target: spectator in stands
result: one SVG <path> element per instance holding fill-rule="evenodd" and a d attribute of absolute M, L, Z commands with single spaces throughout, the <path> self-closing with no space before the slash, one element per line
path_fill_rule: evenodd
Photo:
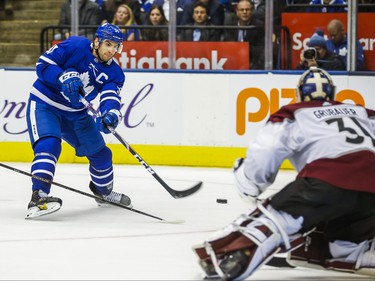
<path fill-rule="evenodd" d="M 183 29 L 181 32 L 181 41 L 220 41 L 221 30 L 215 29 L 201 29 L 198 28 L 194 29 Z M 193 18 L 194 22 L 191 26 L 198 26 L 196 27 L 203 26 L 208 27 L 212 25 L 208 17 L 208 9 L 206 5 L 199 1 L 194 4 L 193 11 Z"/>
<path fill-rule="evenodd" d="M 95 26 L 92 31 L 81 29 L 79 31 L 79 36 L 85 36 L 93 41 L 94 34 L 97 27 L 101 22 L 100 10 L 99 5 L 88 0 L 79 0 L 79 25 L 93 25 Z M 59 24 L 60 26 L 65 25 L 71 25 L 71 0 L 67 0 L 62 6 L 61 8 Z M 63 31 L 65 38 L 59 38 L 64 39 L 70 37 L 71 33 L 68 29 Z"/>
<path fill-rule="evenodd" d="M 254 3 L 254 9 L 253 16 L 263 23 L 265 22 L 265 14 L 266 4 L 265 0 L 252 0 L 250 1 Z M 273 17 L 274 25 L 278 25 L 279 26 L 281 25 L 282 1 L 278 0 L 273 0 Z"/>
<path fill-rule="evenodd" d="M 125 4 L 123 4 L 118 7 L 113 20 L 112 24 L 119 26 L 123 34 L 123 41 L 136 41 L 140 40 L 140 33 L 139 29 L 129 28 L 125 28 L 125 26 L 129 27 L 132 26 L 136 26 L 136 25 L 132 11 L 130 7 Z"/>
<path fill-rule="evenodd" d="M 0 20 L 3 19 L 12 19 L 13 15 L 13 5 L 11 1 L 9 0 L 0 0 Z"/>
<path fill-rule="evenodd" d="M 152 5 L 152 6 L 149 12 L 146 17 L 145 24 L 145 25 L 160 26 L 166 26 L 166 28 L 157 28 L 143 29 L 142 32 L 143 37 L 142 35 L 144 41 L 168 41 L 168 27 L 167 29 L 168 22 L 166 18 L 162 7 L 158 5 Z"/>
<path fill-rule="evenodd" d="M 130 7 L 133 13 L 135 21 L 138 24 L 143 24 L 143 22 L 145 18 L 145 14 L 141 10 L 141 5 L 140 1 L 136 0 L 106 0 L 104 4 L 104 19 L 109 22 L 112 21 L 113 18 L 117 10 L 118 6 L 124 4 Z"/>
<path fill-rule="evenodd" d="M 224 12 L 232 13 L 235 12 L 235 6 L 233 5 L 236 5 L 237 0 L 219 0 L 219 2 L 223 5 L 224 9 Z"/>
<path fill-rule="evenodd" d="M 328 23 L 327 28 L 329 38 L 327 42 L 327 49 L 333 52 L 339 56 L 342 60 L 346 68 L 347 66 L 347 58 L 348 48 L 347 35 L 345 31 L 343 22 L 337 19 L 333 19 Z M 364 57 L 363 48 L 360 42 L 357 40 L 356 49 L 356 70 L 364 70 Z"/>
<path fill-rule="evenodd" d="M 105 9 L 105 4 L 106 0 L 89 0 L 92 2 L 96 3 L 99 7 L 100 13 L 101 23 L 105 23 L 108 22 L 106 18 Z"/>
<path fill-rule="evenodd" d="M 106 0 L 90 0 L 90 1 L 95 3 L 98 4 L 98 5 L 100 9 L 104 9 L 105 4 Z"/>
<path fill-rule="evenodd" d="M 185 8 L 186 4 L 191 0 L 176 0 L 176 25 L 181 25 L 183 12 Z M 167 20 L 169 21 L 169 13 L 170 15 L 169 8 L 169 4 L 170 6 L 169 0 L 155 0 L 153 4 L 156 5 L 160 5 L 163 9 Z"/>
<path fill-rule="evenodd" d="M 141 12 L 145 14 L 148 14 L 153 4 L 154 0 L 138 0 L 141 4 Z"/>
<path fill-rule="evenodd" d="M 264 28 L 262 22 L 257 19 L 253 16 L 254 8 L 254 4 L 248 0 L 240 0 L 237 5 L 236 15 L 228 25 L 242 27 L 240 26 L 249 27 L 254 27 L 250 29 L 224 29 L 224 41 L 228 41 L 249 42 L 250 48 L 250 69 L 264 69 Z"/>
<path fill-rule="evenodd" d="M 358 0 L 358 12 L 374 12 L 375 10 L 375 0 Z"/>
<path fill-rule="evenodd" d="M 286 5 L 284 11 L 287 12 L 304 12 L 306 11 L 306 7 L 303 5 L 309 5 L 311 0 L 286 0 Z"/>
<path fill-rule="evenodd" d="M 213 25 L 223 25 L 225 16 L 224 10 L 224 6 L 217 0 L 191 0 L 191 2 L 187 3 L 183 12 L 182 18 L 181 25 L 185 25 L 192 24 L 193 22 L 193 7 L 196 1 L 200 1 L 204 3 L 208 7 L 209 15 L 209 19 Z"/>
<path fill-rule="evenodd" d="M 320 35 L 322 34 L 315 33 L 310 39 L 309 43 L 309 47 L 316 49 L 316 55 L 310 58 L 306 58 L 304 55 L 305 50 L 301 52 L 301 59 L 299 64 L 297 65 L 297 69 L 304 70 L 308 69 L 313 66 L 327 70 L 345 70 L 345 66 L 341 59 L 334 53 L 328 50 L 327 51 L 327 47 L 326 40 Z"/>
<path fill-rule="evenodd" d="M 345 0 L 311 0 L 310 4 L 311 6 L 318 5 L 327 5 L 324 7 L 310 7 L 306 8 L 306 12 L 320 12 L 324 13 L 341 12 L 347 12 L 347 7 L 335 7 L 335 5 L 347 5 L 347 1 Z"/>

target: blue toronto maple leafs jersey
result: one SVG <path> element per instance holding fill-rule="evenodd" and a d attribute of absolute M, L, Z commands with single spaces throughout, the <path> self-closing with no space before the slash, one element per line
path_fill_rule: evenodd
<path fill-rule="evenodd" d="M 60 74 L 65 70 L 71 68 L 76 69 L 79 74 L 84 86 L 85 99 L 90 102 L 99 95 L 100 103 L 100 111 L 104 112 L 112 108 L 116 109 L 120 109 L 121 101 L 120 93 L 124 83 L 125 79 L 124 73 L 117 63 L 112 59 L 105 63 L 101 63 L 92 53 L 92 48 L 91 41 L 84 37 L 72 36 L 66 40 L 52 47 L 42 55 L 40 57 L 36 65 L 37 80 L 34 83 L 31 92 L 31 99 L 41 101 L 62 110 L 70 112 L 80 111 L 85 108 L 82 103 L 82 108 L 74 109 L 68 99 L 60 93 L 60 87 L 57 81 Z"/>

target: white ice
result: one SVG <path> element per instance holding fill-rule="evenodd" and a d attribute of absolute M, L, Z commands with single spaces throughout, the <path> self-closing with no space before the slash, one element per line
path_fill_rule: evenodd
<path fill-rule="evenodd" d="M 225 226 L 250 207 L 239 198 L 233 185 L 231 169 L 213 168 L 172 167 L 161 166 L 153 167 L 160 177 L 174 189 L 186 189 L 200 181 L 204 182 L 202 189 L 192 196 L 176 200 L 140 165 L 115 165 L 115 190 L 127 194 L 132 198 L 135 209 L 148 213 L 165 221 L 186 220 L 181 224 L 172 224 L 117 207 L 99 208 L 93 199 L 84 195 L 53 185 L 51 195 L 60 197 L 64 202 L 60 211 L 36 220 L 25 220 L 26 209 L 31 195 L 31 181 L 29 177 L 7 169 L 0 166 L 0 280 L 202 280 L 203 275 L 191 246 L 201 243 L 215 231 Z M 248 279 L 256 280 L 374 280 L 363 276 L 325 271 L 302 269 L 281 269 L 265 266 Z M 54 181 L 89 194 L 88 184 L 89 180 L 88 164 L 58 164 Z M 281 171 L 273 187 L 276 191 L 295 177 L 295 171 Z M 31 163 L 3 163 L 21 170 L 29 172 Z M 216 204 L 216 198 L 228 199 L 228 204 Z"/>

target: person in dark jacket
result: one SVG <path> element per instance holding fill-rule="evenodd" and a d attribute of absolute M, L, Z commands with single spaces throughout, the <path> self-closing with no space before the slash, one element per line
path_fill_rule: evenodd
<path fill-rule="evenodd" d="M 92 32 L 85 31 L 84 29 L 79 30 L 79 34 L 77 35 L 88 37 L 89 39 L 93 39 L 94 34 L 97 27 L 101 22 L 101 13 L 99 5 L 88 0 L 79 0 L 79 25 L 96 25 Z M 60 13 L 59 26 L 67 25 L 71 25 L 71 0 L 69 0 L 62 4 Z M 66 40 L 71 35 L 71 31 L 64 29 L 63 31 Z M 65 38 L 60 38 L 63 39 Z"/>
<path fill-rule="evenodd" d="M 320 34 L 316 33 L 310 38 L 309 44 L 309 48 L 314 48 L 316 51 L 316 56 L 309 58 L 305 58 L 303 50 L 301 54 L 301 59 L 296 69 L 303 70 L 309 69 L 310 67 L 315 66 L 321 68 L 325 70 L 346 70 L 345 66 L 343 62 L 338 55 L 328 50 L 327 47 L 326 41 Z"/>
<path fill-rule="evenodd" d="M 157 28 L 143 29 L 142 32 L 143 40 L 146 41 L 168 41 L 168 22 L 165 16 L 164 11 L 162 7 L 158 5 L 152 5 L 148 13 L 145 21 L 145 25 L 150 26 L 165 26 L 165 28 Z"/>
<path fill-rule="evenodd" d="M 254 4 L 248 0 L 240 0 L 237 5 L 237 9 L 236 14 L 229 20 L 228 25 L 240 27 L 248 27 L 245 29 L 236 28 L 234 29 L 224 29 L 224 41 L 249 42 L 250 60 L 250 69 L 264 69 L 264 26 L 261 21 L 260 21 L 253 16 L 254 8 Z"/>
<path fill-rule="evenodd" d="M 343 22 L 337 19 L 334 19 L 329 22 L 327 26 L 328 36 L 327 45 L 327 49 L 333 52 L 339 56 L 347 67 L 348 43 L 347 33 L 345 31 Z M 365 61 L 363 49 L 361 42 L 358 39 L 356 42 L 356 70 L 364 70 L 364 63 Z"/>
<path fill-rule="evenodd" d="M 204 28 L 204 29 L 197 28 L 195 29 L 185 29 L 181 31 L 181 41 L 220 41 L 221 30 L 217 29 L 208 29 Z M 200 2 L 195 2 L 193 10 L 193 18 L 194 22 L 191 26 L 202 27 L 208 27 L 212 25 L 208 17 L 208 8 L 204 3 Z"/>
<path fill-rule="evenodd" d="M 192 24 L 193 22 L 193 12 L 194 4 L 198 1 L 200 1 L 207 5 L 209 13 L 209 19 L 213 25 L 223 25 L 225 16 L 224 11 L 224 6 L 217 0 L 189 0 L 192 2 L 186 4 L 185 8 L 183 12 L 181 23 L 181 25 L 185 25 Z"/>

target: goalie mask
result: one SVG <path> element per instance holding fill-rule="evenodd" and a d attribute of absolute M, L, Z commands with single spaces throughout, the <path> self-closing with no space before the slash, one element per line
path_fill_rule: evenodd
<path fill-rule="evenodd" d="M 310 69 L 303 73 L 298 83 L 297 88 L 297 100 L 301 102 L 301 101 L 322 100 L 334 100 L 335 96 L 335 87 L 333 83 L 332 79 L 328 73 L 322 69 L 315 67 L 311 67 Z"/>
<path fill-rule="evenodd" d="M 102 24 L 104 25 L 99 26 L 94 36 L 98 38 L 100 43 L 101 43 L 106 40 L 109 40 L 114 42 L 118 44 L 117 52 L 121 54 L 122 49 L 123 35 L 121 31 L 118 26 L 108 23 Z"/>

